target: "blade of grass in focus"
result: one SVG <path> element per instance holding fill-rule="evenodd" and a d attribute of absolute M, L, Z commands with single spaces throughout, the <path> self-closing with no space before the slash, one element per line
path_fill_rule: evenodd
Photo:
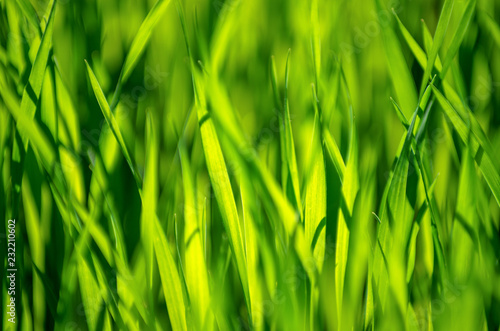
<path fill-rule="evenodd" d="M 142 187 L 142 180 L 135 166 L 126 146 L 119 127 L 117 122 L 109 106 L 102 90 L 92 70 L 87 62 L 85 61 L 87 69 L 88 76 L 95 95 L 103 114 L 117 141 L 128 164 L 138 187 Z"/>

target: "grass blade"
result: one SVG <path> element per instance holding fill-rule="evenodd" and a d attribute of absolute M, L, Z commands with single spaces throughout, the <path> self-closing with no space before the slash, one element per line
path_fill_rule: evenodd
<path fill-rule="evenodd" d="M 170 2 L 170 0 L 158 0 L 152 8 L 145 19 L 142 23 L 131 45 L 124 63 L 122 69 L 111 104 L 111 108 L 114 109 L 119 100 L 119 98 L 121 87 L 128 79 L 144 51 L 154 29 L 157 24 L 164 13 Z"/>
<path fill-rule="evenodd" d="M 479 124 L 472 113 L 468 111 L 467 116 L 470 124 L 466 123 L 457 111 L 437 88 L 432 86 L 433 91 L 437 98 L 445 113 L 450 120 L 458 134 L 466 144 L 469 140 L 469 129 L 473 136 L 470 141 L 470 146 L 471 152 L 479 166 L 499 206 L 500 206 L 500 177 L 495 166 L 496 163 L 493 150 L 490 143 Z"/>
<path fill-rule="evenodd" d="M 448 25 L 451 15 L 454 3 L 454 0 L 446 0 L 443 6 L 439 19 L 434 37 L 434 40 L 428 56 L 427 66 L 425 68 L 424 74 L 422 80 L 420 91 L 421 96 L 424 92 L 424 89 L 427 84 L 429 79 L 440 48 L 443 42 Z"/>
<path fill-rule="evenodd" d="M 102 112 L 118 143 L 125 158 L 127 162 L 138 187 L 142 187 L 142 180 L 131 158 L 121 133 L 120 129 L 116 120 L 109 106 L 102 90 L 94 74 L 87 61 L 85 61 L 88 75 L 93 90 Z"/>
<path fill-rule="evenodd" d="M 187 326 L 185 310 L 186 305 L 184 299 L 181 280 L 171 252 L 166 237 L 157 217 L 153 217 L 152 221 L 153 225 L 153 232 L 151 233 L 154 239 L 154 249 L 159 270 L 164 294 L 171 323 L 173 330 L 177 331 L 188 330 Z"/>
<path fill-rule="evenodd" d="M 417 103 L 417 96 L 414 83 L 410 73 L 410 71 L 402 53 L 401 47 L 396 35 L 393 30 L 391 25 L 385 24 L 380 24 L 388 66 L 399 103 L 402 107 L 404 113 L 406 117 L 410 117 L 412 111 Z M 380 14 L 385 12 L 383 8 L 380 0 L 374 0 L 376 5 L 379 21 L 383 22 L 384 18 Z"/>
<path fill-rule="evenodd" d="M 195 320 L 198 328 L 206 328 L 207 315 L 210 310 L 210 305 L 209 287 L 207 269 L 202 242 L 202 232 L 199 225 L 198 218 L 198 208 L 193 180 L 193 176 L 184 141 L 181 139 L 179 146 L 179 153 L 181 162 L 182 170 L 184 193 L 184 216 L 185 228 L 184 232 L 185 254 L 185 263 L 186 281 Z"/>

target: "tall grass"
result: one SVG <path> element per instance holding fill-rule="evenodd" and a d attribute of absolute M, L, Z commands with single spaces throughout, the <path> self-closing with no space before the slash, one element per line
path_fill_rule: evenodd
<path fill-rule="evenodd" d="M 492 0 L 438 1 L 214 1 L 58 1 L 0 0 L 0 192 L 2 280 L 2 329 L 111 330 L 500 330 L 500 115 L 500 5 Z M 16 219 L 16 293 L 8 295 L 8 219 Z M 6 312 L 13 296 L 16 303 L 16 324 Z"/>

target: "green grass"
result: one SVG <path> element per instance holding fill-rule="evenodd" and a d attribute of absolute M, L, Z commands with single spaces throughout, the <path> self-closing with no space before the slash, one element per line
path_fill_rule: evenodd
<path fill-rule="evenodd" d="M 398 1 L 374 0 L 346 1 L 203 1 L 134 1 L 130 0 L 60 1 L 0 0 L 0 191 L 2 282 L 2 329 L 9 330 L 317 330 L 500 330 L 500 23 L 500 4 L 491 0 Z M 16 219 L 16 324 L 9 322 L 8 238 L 8 219 Z"/>

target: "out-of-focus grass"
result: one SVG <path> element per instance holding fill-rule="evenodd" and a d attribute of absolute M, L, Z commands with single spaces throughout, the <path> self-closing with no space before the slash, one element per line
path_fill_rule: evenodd
<path fill-rule="evenodd" d="M 0 192 L 2 280 L 2 312 L 7 304 L 7 219 L 17 219 L 17 258 L 16 325 L 3 313 L 0 322 L 4 329 L 110 330 L 115 329 L 205 330 L 414 329 L 500 330 L 500 160 L 500 49 L 499 4 L 493 0 L 397 1 L 374 0 L 356 1 L 130 1 L 1 0 L 0 5 Z"/>

